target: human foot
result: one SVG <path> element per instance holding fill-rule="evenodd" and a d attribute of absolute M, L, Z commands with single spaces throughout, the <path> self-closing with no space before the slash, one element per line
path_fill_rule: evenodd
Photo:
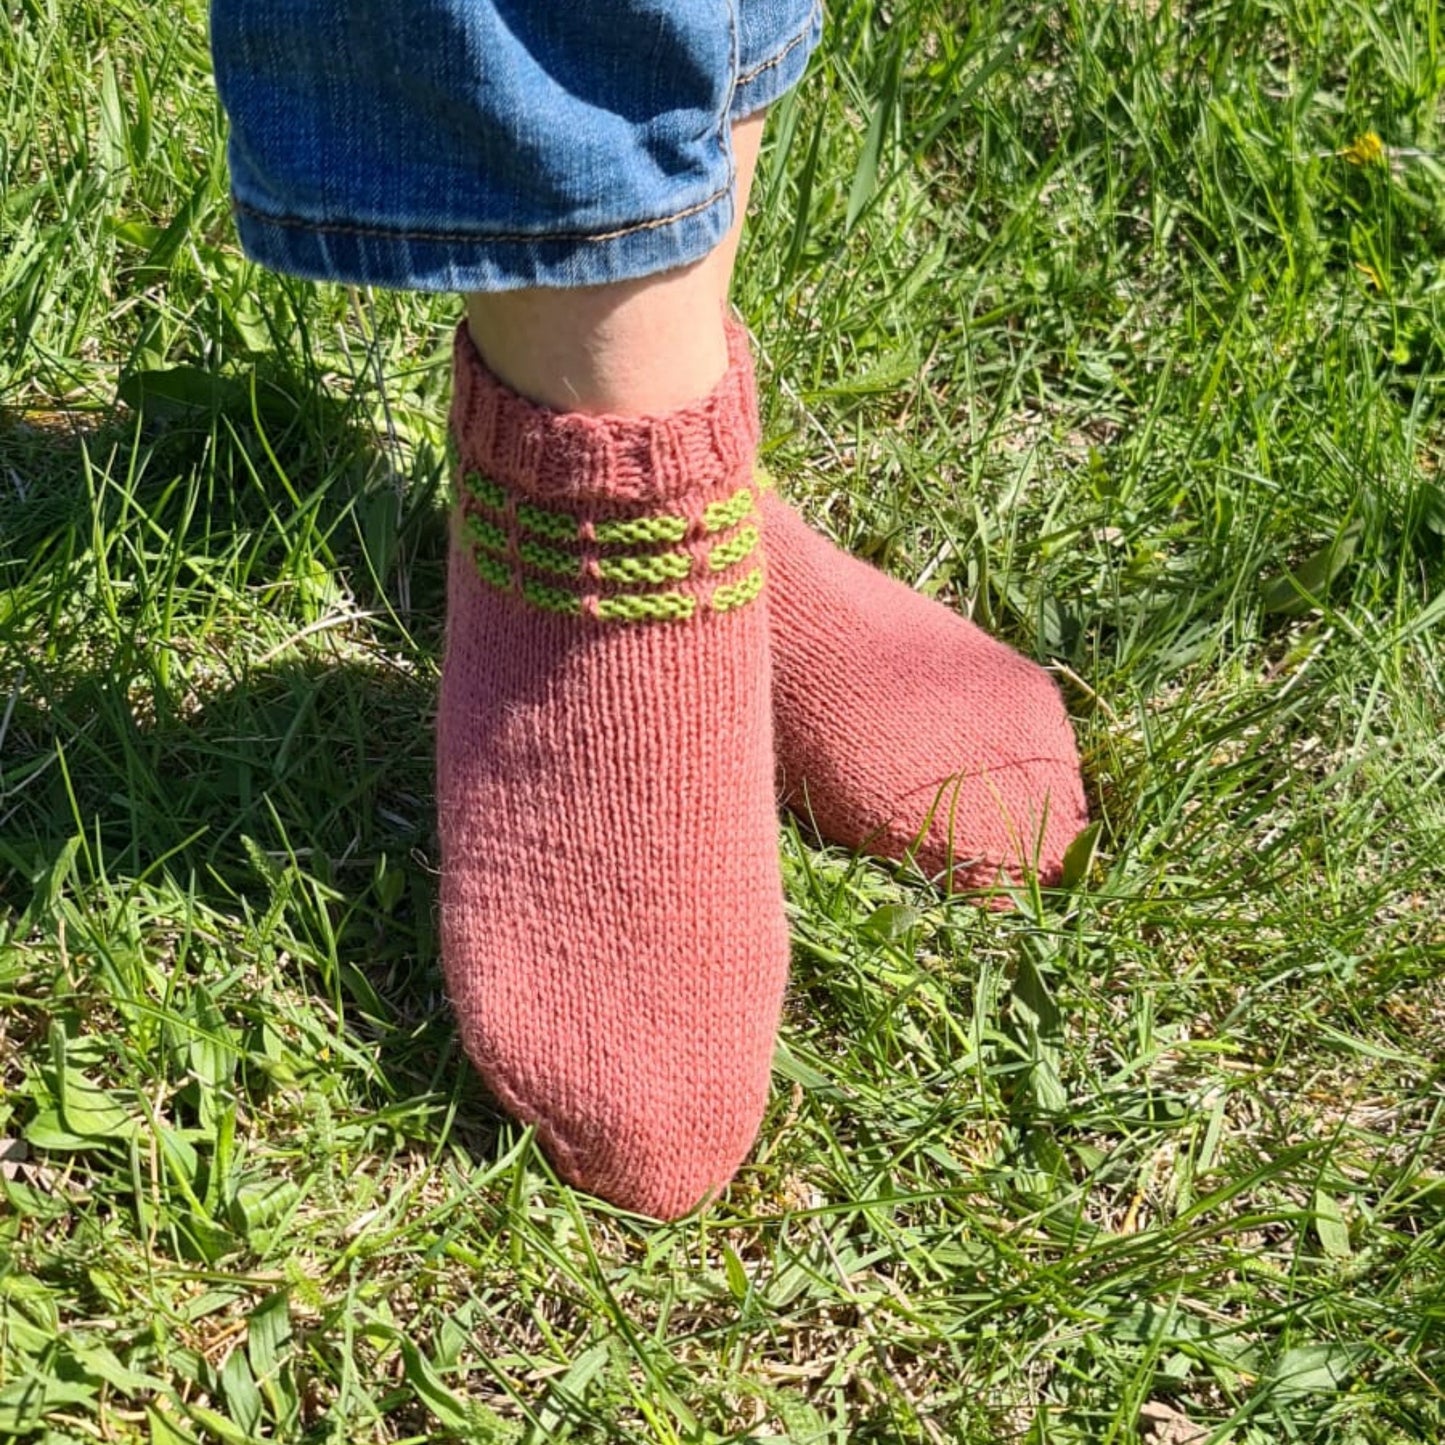
<path fill-rule="evenodd" d="M 438 734 L 442 950 L 448 986 L 467 1051 L 507 1111 L 533 1125 L 556 1168 L 572 1182 L 629 1209 L 662 1218 L 683 1214 L 725 1185 L 751 1145 L 766 1102 L 772 1047 L 786 974 L 787 940 L 778 870 L 763 557 L 752 475 L 756 422 L 750 370 L 734 367 L 708 399 L 661 418 L 590 417 L 546 411 L 511 392 L 485 370 L 464 330 L 458 333 L 452 431 L 460 462 Z"/>

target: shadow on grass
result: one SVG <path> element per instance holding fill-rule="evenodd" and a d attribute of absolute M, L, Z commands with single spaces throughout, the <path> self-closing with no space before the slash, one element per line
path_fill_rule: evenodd
<path fill-rule="evenodd" d="M 242 377 L 186 377 L 131 390 L 138 409 L 105 414 L 0 414 L 0 687 L 0 920 L 35 915 L 37 896 L 63 890 L 98 935 L 121 930 L 213 933 L 229 966 L 266 944 L 287 974 L 336 1017 L 379 1074 L 378 1105 L 454 1089 L 460 1071 L 469 1131 L 496 1132 L 453 1038 L 436 952 L 433 739 L 435 669 L 442 633 L 445 537 L 440 458 L 421 454 L 406 486 L 356 407 L 269 361 Z M 261 623 L 282 641 L 257 646 Z"/>
<path fill-rule="evenodd" d="M 385 1077 L 387 1102 L 450 1088 L 437 1063 L 451 1055 L 460 1063 L 437 957 L 435 841 L 432 796 L 432 688 L 427 680 L 381 664 L 306 662 L 273 666 L 212 697 L 185 718 L 137 720 L 122 690 L 105 674 L 81 674 L 63 695 L 13 705 L 0 790 L 6 821 L 0 836 L 0 894 L 22 913 L 39 893 L 67 892 L 97 937 L 128 930 L 169 939 L 179 927 L 215 936 L 222 946 L 210 951 L 231 967 L 267 960 L 314 996 L 322 1011 L 344 1019 L 347 1036 Z"/>
<path fill-rule="evenodd" d="M 301 551 L 347 569 L 357 594 L 387 593 L 411 558 L 441 557 L 445 541 L 440 448 L 422 444 L 403 460 L 399 439 L 382 436 L 366 412 L 364 392 L 342 390 L 302 358 L 269 353 L 216 372 L 183 366 L 123 375 L 113 407 L 66 410 L 0 407 L 0 581 L 9 588 L 34 581 L 57 562 L 122 537 L 139 516 L 149 525 L 148 544 L 186 545 L 219 558 L 240 539 L 248 541 L 246 584 L 286 578 L 288 565 Z M 0 614 L 0 641 L 14 620 L 15 608 Z"/>

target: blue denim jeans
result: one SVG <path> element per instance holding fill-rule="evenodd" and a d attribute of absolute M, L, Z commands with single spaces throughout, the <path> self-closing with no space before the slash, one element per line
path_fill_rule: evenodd
<path fill-rule="evenodd" d="M 276 269 L 305 277 L 390 287 L 458 291 L 589 285 L 652 274 L 700 259 L 723 238 L 734 216 L 731 123 L 766 106 L 799 79 L 820 33 L 820 0 L 235 0 L 211 0 L 212 44 L 218 88 L 231 121 L 230 168 L 237 227 L 247 254 Z"/>

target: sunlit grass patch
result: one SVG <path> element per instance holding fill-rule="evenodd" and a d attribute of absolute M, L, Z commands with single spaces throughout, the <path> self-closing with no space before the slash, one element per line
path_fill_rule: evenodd
<path fill-rule="evenodd" d="M 441 442 L 455 299 L 349 293 L 270 277 L 241 258 L 231 233 L 202 6 L 23 0 L 0 47 L 0 881 L 0 1435 L 46 1442 L 469 1441 L 1312 1442 L 1389 1445 L 1445 1435 L 1445 785 L 1445 315 L 1441 36 L 1430 3 L 1056 6 L 837 5 L 809 82 L 773 114 L 735 296 L 757 339 L 769 469 L 818 526 L 1055 669 L 1075 714 L 1099 836 L 1071 887 L 984 912 L 913 877 L 781 835 L 795 958 L 768 1122 L 729 1195 L 701 1218 L 660 1228 L 560 1187 L 526 1134 L 492 1112 L 452 1036 L 436 953 L 431 712 L 441 642 L 446 488 Z"/>

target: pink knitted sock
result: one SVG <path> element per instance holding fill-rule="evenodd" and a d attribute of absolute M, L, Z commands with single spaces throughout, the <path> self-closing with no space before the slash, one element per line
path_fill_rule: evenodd
<path fill-rule="evenodd" d="M 1066 847 L 1088 822 L 1075 740 L 1058 690 L 1046 672 L 971 623 L 844 552 L 812 529 L 778 498 L 761 471 L 762 509 L 769 539 L 773 689 L 779 788 L 784 801 L 830 842 L 893 859 L 908 857 L 949 888 L 986 889 L 1035 871 L 1046 884 L 1057 881 Z M 729 348 L 734 358 L 748 354 L 747 329 L 728 319 Z"/>
<path fill-rule="evenodd" d="M 1057 689 L 1048 673 L 959 616 L 840 550 L 809 527 L 771 492 L 765 492 L 763 510 L 769 541 L 774 707 L 780 783 L 785 801 L 830 841 L 890 858 L 912 857 L 921 869 L 954 888 L 986 888 L 1035 870 L 1045 883 L 1057 880 L 1067 845 L 1088 822 L 1072 728 Z"/>
<path fill-rule="evenodd" d="M 752 1144 L 767 1098 L 771 1056 L 788 961 L 778 864 L 763 555 L 752 470 L 757 430 L 750 369 L 743 358 L 708 399 L 666 417 L 636 419 L 552 413 L 515 395 L 485 370 L 463 328 L 457 334 L 452 426 L 459 476 L 438 729 L 438 806 L 442 847 L 441 930 L 446 977 L 466 1050 L 503 1106 L 536 1129 L 556 1169 L 575 1184 L 637 1212 L 673 1218 L 724 1186 Z"/>

